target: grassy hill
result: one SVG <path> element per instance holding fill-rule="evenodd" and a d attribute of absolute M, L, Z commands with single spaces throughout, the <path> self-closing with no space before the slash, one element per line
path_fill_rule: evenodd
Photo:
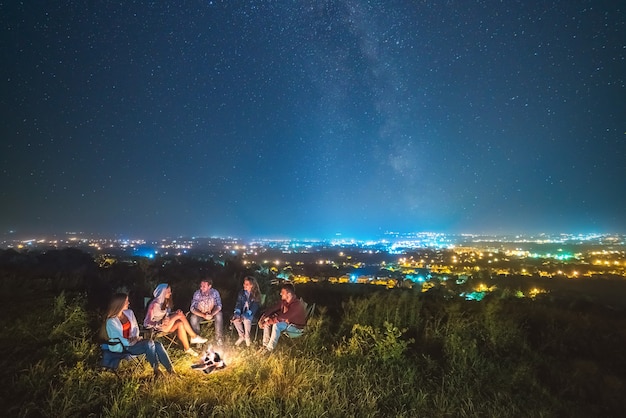
<path fill-rule="evenodd" d="M 425 293 L 410 289 L 386 289 L 369 285 L 314 283 L 296 286 L 297 293 L 318 306 L 303 337 L 293 341 L 281 339 L 276 352 L 267 357 L 256 356 L 255 349 L 239 350 L 228 344 L 221 352 L 228 367 L 208 375 L 191 369 L 192 359 L 175 346 L 169 351 L 180 378 L 152 379 L 152 371 L 146 362 L 138 371 L 122 364 L 119 375 L 100 369 L 100 350 L 95 337 L 102 320 L 102 310 L 113 291 L 127 289 L 139 320 L 143 319 L 142 301 L 158 281 L 168 281 L 173 287 L 176 307 L 186 309 L 200 276 L 211 275 L 222 295 L 225 315 L 231 312 L 243 275 L 256 274 L 269 301 L 277 300 L 278 288 L 270 285 L 270 277 L 262 277 L 236 260 L 220 263 L 180 258 L 98 266 L 92 257 L 72 248 L 43 254 L 0 251 L 0 301 L 3 311 L 0 333 L 0 377 L 4 386 L 0 394 L 0 412 L 11 417 L 163 416 L 268 417 L 448 417 L 471 416 L 514 417 L 621 417 L 626 409 L 626 315 L 622 301 L 624 282 L 608 281 L 611 298 L 608 302 L 597 292 L 599 281 L 572 282 L 552 280 L 553 292 L 533 299 L 513 297 L 521 287 L 533 284 L 509 278 L 497 282 L 498 289 L 479 302 L 463 300 L 445 286 L 437 286 Z"/>
<path fill-rule="evenodd" d="M 228 417 L 255 416 L 353 417 L 566 416 L 621 416 L 626 409 L 626 314 L 589 303 L 490 297 L 478 303 L 405 289 L 365 291 L 357 285 L 336 288 L 310 285 L 301 292 L 318 306 L 304 337 L 293 341 L 281 340 L 275 354 L 259 358 L 254 351 L 228 346 L 222 350 L 228 367 L 208 375 L 191 369 L 192 359 L 176 347 L 169 350 L 180 378 L 165 378 L 154 381 L 148 364 L 137 372 L 123 364 L 118 375 L 99 369 L 100 350 L 94 340 L 100 321 L 99 312 L 90 307 L 84 292 L 61 292 L 6 278 L 2 282 L 3 326 L 0 331 L 1 373 L 4 388 L 0 396 L 0 409 L 8 416 L 24 417 L 55 416 L 205 416 Z"/>

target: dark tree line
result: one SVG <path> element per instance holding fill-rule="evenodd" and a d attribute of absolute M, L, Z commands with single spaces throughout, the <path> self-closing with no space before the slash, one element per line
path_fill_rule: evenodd
<path fill-rule="evenodd" d="M 63 292 L 82 293 L 86 295 L 88 310 L 104 311 L 113 293 L 120 291 L 128 292 L 134 310 L 141 312 L 144 308 L 144 299 L 152 296 L 152 291 L 158 283 L 168 282 L 173 289 L 175 307 L 184 310 L 188 309 L 192 294 L 198 287 L 199 281 L 204 278 L 212 278 L 215 286 L 220 292 L 226 309 L 230 310 L 245 275 L 254 275 L 260 283 L 262 292 L 268 292 L 272 277 L 260 271 L 257 266 L 246 266 L 238 259 L 198 259 L 190 257 L 173 256 L 151 259 L 136 257 L 115 260 L 111 263 L 98 263 L 92 255 L 75 248 L 68 248 L 43 252 L 7 250 L 0 250 L 0 281 L 5 289 L 20 290 L 21 297 L 35 297 L 42 294 L 56 294 Z"/>

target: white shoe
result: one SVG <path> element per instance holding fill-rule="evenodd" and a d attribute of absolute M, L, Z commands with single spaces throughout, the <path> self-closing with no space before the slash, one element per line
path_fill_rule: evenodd
<path fill-rule="evenodd" d="M 195 337 L 191 338 L 190 343 L 193 344 L 203 344 L 207 342 L 208 340 L 198 335 Z"/>
<path fill-rule="evenodd" d="M 235 342 L 235 346 L 238 346 L 246 340 L 242 337 L 238 337 L 240 338 Z"/>
<path fill-rule="evenodd" d="M 197 357 L 198 355 L 198 353 L 194 350 L 192 348 L 188 348 L 190 349 L 185 350 L 185 353 L 189 355 Z"/>

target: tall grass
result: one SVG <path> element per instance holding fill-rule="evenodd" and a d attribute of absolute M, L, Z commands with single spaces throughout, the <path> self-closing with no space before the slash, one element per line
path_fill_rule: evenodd
<path fill-rule="evenodd" d="M 224 348 L 227 368 L 207 375 L 189 368 L 192 360 L 178 349 L 169 350 L 180 377 L 155 380 L 147 363 L 137 371 L 123 362 L 118 375 L 99 369 L 100 349 L 94 341 L 98 323 L 96 312 L 87 311 L 84 295 L 41 297 L 8 312 L 4 328 L 0 329 L 0 366 L 5 389 L 0 396 L 0 409 L 8 416 L 28 417 L 51 416 L 93 416 L 234 417 L 251 416 L 274 417 L 363 417 L 552 416 L 618 416 L 625 408 L 626 356 L 621 349 L 626 341 L 624 313 L 580 312 L 543 302 L 491 299 L 479 303 L 426 297 L 409 290 L 381 292 L 344 301 L 341 314 L 330 316 L 321 302 L 303 337 L 293 340 L 282 338 L 275 353 L 266 357 L 257 356 L 253 349 Z"/>

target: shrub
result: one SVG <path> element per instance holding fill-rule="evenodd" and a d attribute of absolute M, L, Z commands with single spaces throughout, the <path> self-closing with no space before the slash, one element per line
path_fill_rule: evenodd
<path fill-rule="evenodd" d="M 354 356 L 369 361 L 385 363 L 391 361 L 397 361 L 402 359 L 410 343 L 415 341 L 411 339 L 405 340 L 400 339 L 407 329 L 401 330 L 390 323 L 384 322 L 384 330 L 381 331 L 368 325 L 355 324 L 352 329 L 352 333 L 351 337 L 340 344 L 335 351 L 338 356 Z"/>

